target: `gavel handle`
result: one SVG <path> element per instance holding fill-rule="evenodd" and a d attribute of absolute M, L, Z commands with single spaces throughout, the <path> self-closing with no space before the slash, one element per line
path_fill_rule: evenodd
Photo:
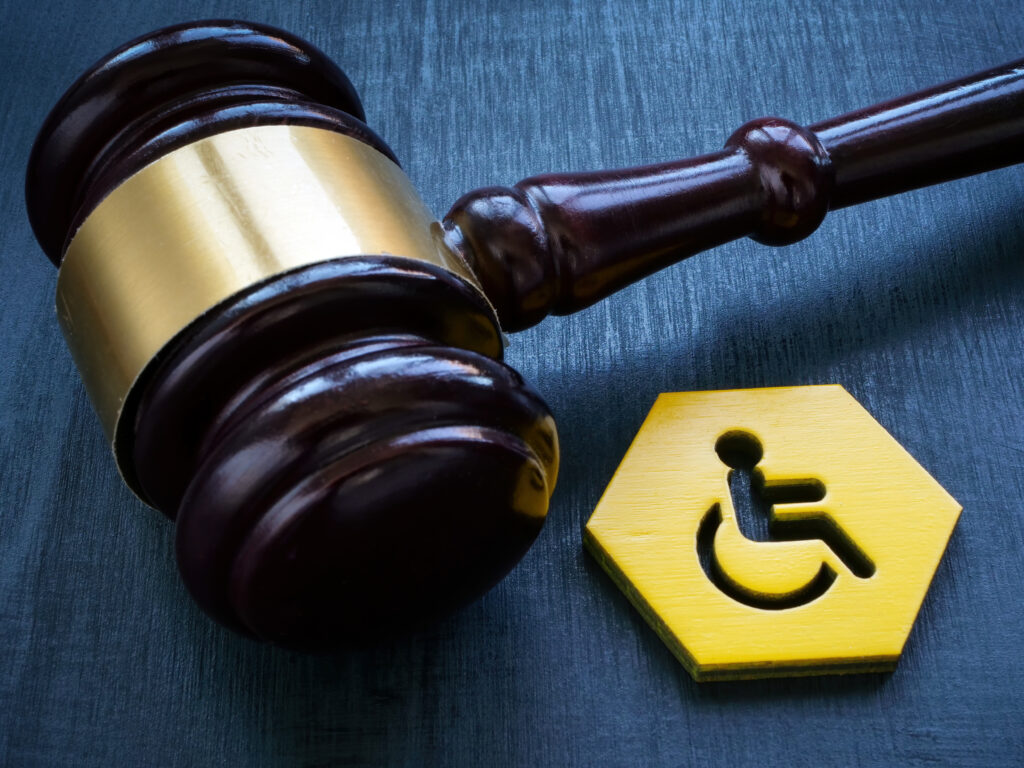
<path fill-rule="evenodd" d="M 830 156 L 835 175 L 830 208 L 835 209 L 990 170 L 1024 161 L 1024 59 L 965 78 L 810 126 Z"/>
<path fill-rule="evenodd" d="M 729 138 L 723 151 L 687 160 L 623 170 L 530 177 L 509 188 L 485 188 L 459 199 L 444 220 L 447 243 L 470 264 L 508 331 L 530 327 L 549 313 L 570 314 L 657 270 L 703 250 L 746 235 L 769 245 L 786 245 L 806 237 L 818 227 L 827 211 L 1024 161 L 1024 59 L 965 78 L 806 127 L 774 117 L 747 122 Z"/>

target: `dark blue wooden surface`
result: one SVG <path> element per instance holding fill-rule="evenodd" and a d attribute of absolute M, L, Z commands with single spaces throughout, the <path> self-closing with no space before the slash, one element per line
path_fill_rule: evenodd
<path fill-rule="evenodd" d="M 472 186 L 511 182 L 531 173 L 647 163 L 714 150 L 746 119 L 773 114 L 807 122 L 1024 56 L 1024 15 L 1019 0 L 936 3 L 700 0 L 696 2 L 314 2 L 44 2 L 0 1 L 0 699 L 0 764 L 13 766 L 370 765 L 668 766 L 685 764 L 900 765 L 1006 765 L 1024 761 L 1024 608 L 1024 376 L 1024 168 L 1013 168 L 833 214 L 813 238 L 781 251 L 742 241 L 675 267 L 573 318 L 555 319 L 515 338 L 508 357 L 550 401 L 564 441 L 564 467 L 546 530 L 520 567 L 483 601 L 425 633 L 384 647 L 331 657 L 305 657 L 248 642 L 214 626 L 192 605 L 175 575 L 170 524 L 135 500 L 119 481 L 53 315 L 54 271 L 31 238 L 22 201 L 22 176 L 31 141 L 47 109 L 84 67 L 119 43 L 158 26 L 191 18 L 234 15 L 276 24 L 308 37 L 341 62 L 363 95 L 370 123 L 389 141 L 436 214 Z M 964 505 L 964 512 L 895 674 L 696 686 L 581 548 L 581 528 L 659 391 L 840 382 Z"/>

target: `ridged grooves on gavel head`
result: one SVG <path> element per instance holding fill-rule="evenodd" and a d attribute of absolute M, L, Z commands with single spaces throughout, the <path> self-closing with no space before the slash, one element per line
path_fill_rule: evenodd
<path fill-rule="evenodd" d="M 164 510 L 177 510 L 179 567 L 186 584 L 203 609 L 226 625 L 292 647 L 321 648 L 399 630 L 450 611 L 489 589 L 521 558 L 541 528 L 557 473 L 559 440 L 545 404 L 500 357 L 500 340 L 489 309 L 474 290 L 433 265 L 382 258 L 335 260 L 286 275 L 234 300 L 162 362 L 137 409 L 134 455 L 141 487 Z"/>
<path fill-rule="evenodd" d="M 327 260 L 272 277 L 229 298 L 182 329 L 144 369 L 124 404 L 114 443 L 131 458 L 126 479 L 143 498 L 177 521 L 177 557 L 185 584 L 206 612 L 233 629 L 296 648 L 328 648 L 401 630 L 450 611 L 488 590 L 521 558 L 541 528 L 557 475 L 558 441 L 552 417 L 541 399 L 502 361 L 501 333 L 493 310 L 478 289 L 447 269 L 421 261 L 371 254 Z M 26 189 L 30 216 L 40 242 L 56 264 L 81 219 L 131 173 L 179 146 L 234 127 L 299 123 L 351 135 L 392 158 L 387 146 L 361 122 L 362 108 L 345 75 L 311 45 L 279 31 L 238 22 L 205 22 L 164 29 L 126 46 L 86 73 L 53 110 L 32 152 Z"/>
<path fill-rule="evenodd" d="M 320 126 L 351 135 L 394 159 L 387 145 L 365 125 L 361 101 L 347 77 L 327 56 L 306 41 L 275 28 L 244 22 L 224 20 L 175 25 L 136 39 L 103 58 L 74 83 L 52 109 L 38 135 L 30 157 L 26 182 L 27 209 L 36 236 L 50 260 L 59 265 L 67 240 L 91 209 L 123 180 L 162 155 L 212 133 L 264 124 L 294 124 Z"/>

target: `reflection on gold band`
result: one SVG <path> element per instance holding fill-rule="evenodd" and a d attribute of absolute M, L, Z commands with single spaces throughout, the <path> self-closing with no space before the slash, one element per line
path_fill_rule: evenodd
<path fill-rule="evenodd" d="M 382 154 L 356 139 L 324 129 L 296 126 L 261 126 L 222 133 L 196 142 L 163 156 L 121 184 L 91 212 L 70 242 L 57 280 L 57 311 L 64 335 L 110 441 L 133 383 L 161 348 L 186 326 L 219 302 L 276 274 L 324 260 L 350 255 L 395 255 L 437 264 L 476 284 L 467 267 L 444 247 L 438 226 L 399 167 Z"/>

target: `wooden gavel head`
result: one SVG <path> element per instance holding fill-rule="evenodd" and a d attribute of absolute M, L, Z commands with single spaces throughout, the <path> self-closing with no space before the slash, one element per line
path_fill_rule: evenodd
<path fill-rule="evenodd" d="M 440 224 L 433 221 L 384 141 L 365 125 L 360 101 L 345 75 L 313 45 L 279 30 L 240 22 L 204 22 L 171 27 L 130 43 L 99 62 L 70 88 L 45 121 L 30 158 L 26 191 L 30 220 L 44 250 L 58 267 L 57 308 L 63 330 L 129 487 L 177 522 L 177 556 L 184 582 L 203 609 L 225 625 L 284 645 L 316 648 L 369 639 L 448 612 L 490 588 L 518 561 L 542 528 L 560 459 L 554 422 L 542 400 L 502 359 L 502 333 L 571 312 L 685 256 L 743 235 L 779 246 L 809 236 L 831 209 L 1024 160 L 1024 65 L 1016 63 L 806 128 L 778 118 L 757 119 L 737 130 L 718 153 L 633 170 L 533 177 L 510 187 L 478 190 L 460 199 Z"/>
<path fill-rule="evenodd" d="M 384 142 L 365 125 L 358 97 L 344 74 L 314 47 L 277 29 L 229 22 L 173 27 L 133 42 L 98 63 L 70 88 L 46 120 L 31 156 L 26 190 L 31 221 L 44 250 L 60 268 L 57 311 L 127 482 L 141 498 L 177 521 L 177 558 L 185 584 L 204 610 L 230 627 L 287 645 L 316 648 L 373 637 L 449 611 L 488 590 L 522 557 L 542 526 L 557 473 L 558 443 L 553 419 L 541 399 L 502 359 L 502 336 L 494 312 L 468 270 L 454 258 Z"/>

